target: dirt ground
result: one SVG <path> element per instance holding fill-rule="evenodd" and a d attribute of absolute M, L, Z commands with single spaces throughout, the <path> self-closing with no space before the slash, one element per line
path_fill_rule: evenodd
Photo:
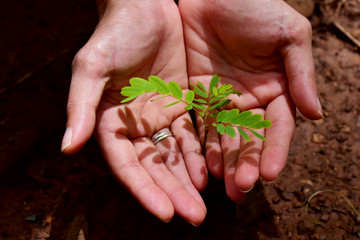
<path fill-rule="evenodd" d="M 236 205 L 226 197 L 222 181 L 210 178 L 208 186 L 202 195 L 208 208 L 208 214 L 204 223 L 196 228 L 176 216 L 170 223 L 165 224 L 146 212 L 121 185 L 114 180 L 103 160 L 95 141 L 91 139 L 79 153 L 72 156 L 65 156 L 60 153 L 60 144 L 66 120 L 66 102 L 71 74 L 71 62 L 74 55 L 90 36 L 97 21 L 96 8 L 92 0 L 35 1 L 26 0 L 22 1 L 2 1 L 0 9 L 0 77 L 0 239 L 62 239 L 66 240 L 93 239 L 331 239 L 360 239 L 360 56 L 359 52 L 360 30 L 360 0 L 339 1 L 329 0 L 305 1 L 292 1 L 313 24 L 313 51 L 316 67 L 317 83 L 324 112 L 324 120 L 312 122 L 298 114 L 296 132 L 285 170 L 275 182 L 269 183 L 259 181 L 242 204 Z"/>

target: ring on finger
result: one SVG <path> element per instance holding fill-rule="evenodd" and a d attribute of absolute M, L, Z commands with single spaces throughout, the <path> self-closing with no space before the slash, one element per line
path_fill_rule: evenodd
<path fill-rule="evenodd" d="M 170 128 L 165 128 L 161 130 L 154 134 L 151 138 L 151 140 L 154 144 L 155 145 L 165 138 L 173 136 L 172 132 L 168 129 Z"/>

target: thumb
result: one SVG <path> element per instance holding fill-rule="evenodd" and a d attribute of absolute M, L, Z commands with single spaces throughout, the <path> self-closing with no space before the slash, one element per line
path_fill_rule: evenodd
<path fill-rule="evenodd" d="M 81 148 L 91 136 L 93 132 L 96 120 L 96 110 L 101 98 L 106 82 L 101 80 L 98 76 L 102 76 L 102 74 L 93 67 L 95 63 L 91 63 L 86 56 L 80 57 L 78 53 L 74 60 L 73 66 L 73 70 L 70 88 L 67 106 L 67 116 L 68 118 L 66 126 L 66 130 L 62 141 L 61 150 L 63 153 L 70 154 L 74 153 L 80 150 Z"/>

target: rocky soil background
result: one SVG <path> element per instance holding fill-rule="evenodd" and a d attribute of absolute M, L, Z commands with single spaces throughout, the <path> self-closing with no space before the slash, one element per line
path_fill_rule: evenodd
<path fill-rule="evenodd" d="M 306 119 L 299 113 L 297 117 L 297 128 L 285 170 L 275 182 L 265 183 L 260 180 L 241 205 L 236 205 L 226 197 L 222 181 L 211 178 L 207 188 L 202 194 L 208 209 L 207 219 L 200 227 L 194 227 L 176 217 L 168 224 L 163 223 L 144 210 L 112 177 L 93 138 L 77 155 L 63 156 L 59 150 L 66 119 L 66 100 L 71 74 L 71 61 L 76 52 L 89 38 L 97 21 L 96 9 L 92 0 L 36 1 L 4 1 L 0 10 L 1 47 L 0 52 L 0 176 L 0 239 L 63 239 L 67 240 L 92 239 L 336 239 L 360 239 L 360 19 L 360 0 L 348 0 L 286 1 L 310 20 L 313 26 L 313 51 L 316 67 L 317 84 L 324 113 L 324 120 L 312 122 Z"/>

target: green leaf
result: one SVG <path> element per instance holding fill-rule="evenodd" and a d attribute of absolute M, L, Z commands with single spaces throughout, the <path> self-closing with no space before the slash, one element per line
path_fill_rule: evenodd
<path fill-rule="evenodd" d="M 209 110 L 211 110 L 223 107 L 229 104 L 231 101 L 230 99 L 226 99 L 222 101 L 221 102 L 214 105 L 209 108 Z"/>
<path fill-rule="evenodd" d="M 155 92 L 156 90 L 156 88 L 148 81 L 144 79 L 136 77 L 129 79 L 129 82 L 132 87 L 140 89 L 144 91 L 145 92 Z"/>
<path fill-rule="evenodd" d="M 168 97 L 168 95 L 163 95 L 163 96 L 155 98 L 156 99 L 152 99 L 150 100 L 151 102 L 162 99 L 163 98 Z"/>
<path fill-rule="evenodd" d="M 186 93 L 185 98 L 186 103 L 190 104 L 192 103 L 194 99 L 194 95 L 195 95 L 193 91 L 191 90 L 190 90 Z"/>
<path fill-rule="evenodd" d="M 190 84 L 193 88 L 193 90 L 195 93 L 196 94 L 199 96 L 204 97 L 202 98 L 206 98 L 208 97 L 206 92 L 205 92 L 197 86 L 193 85 L 195 84 L 190 83 Z"/>
<path fill-rule="evenodd" d="M 254 114 L 250 116 L 245 119 L 244 120 L 240 125 L 243 126 L 250 126 L 262 120 L 263 116 L 260 114 Z"/>
<path fill-rule="evenodd" d="M 253 124 L 249 126 L 249 128 L 256 129 L 266 128 L 270 128 L 272 126 L 272 122 L 269 120 L 262 120 L 264 121 L 260 121 Z"/>
<path fill-rule="evenodd" d="M 209 115 L 210 117 L 214 117 L 218 115 L 220 113 L 218 112 L 214 112 Z"/>
<path fill-rule="evenodd" d="M 234 126 L 228 125 L 226 127 L 226 134 L 231 137 L 235 137 L 236 135 L 236 133 L 233 127 Z"/>
<path fill-rule="evenodd" d="M 221 110 L 217 116 L 217 120 L 216 118 L 217 122 L 221 122 L 223 118 L 223 116 L 227 114 L 227 110 L 222 110 L 222 112 Z"/>
<path fill-rule="evenodd" d="M 128 97 L 122 100 L 120 103 L 125 103 L 132 100 L 136 98 L 138 96 L 130 96 L 132 97 Z"/>
<path fill-rule="evenodd" d="M 144 93 L 144 90 L 140 89 L 130 86 L 126 86 L 121 89 L 121 93 L 123 96 L 130 97 L 135 96 L 135 97 L 139 96 Z"/>
<path fill-rule="evenodd" d="M 219 134 L 224 134 L 226 131 L 226 127 L 222 124 L 221 123 L 217 125 L 217 132 L 221 133 Z"/>
<path fill-rule="evenodd" d="M 172 106 L 181 102 L 182 101 L 176 101 L 174 102 L 169 104 L 163 107 L 166 108 Z"/>
<path fill-rule="evenodd" d="M 218 93 L 218 89 L 215 87 L 213 87 L 212 92 L 215 97 Z"/>
<path fill-rule="evenodd" d="M 169 84 L 168 84 L 171 95 L 175 98 L 181 100 L 183 96 L 183 93 L 181 88 L 178 83 L 174 82 L 175 81 L 170 81 Z"/>
<path fill-rule="evenodd" d="M 204 85 L 199 81 L 197 83 L 200 88 L 206 93 L 207 93 L 207 91 Z"/>
<path fill-rule="evenodd" d="M 237 125 L 241 125 L 244 120 L 248 117 L 252 115 L 252 112 L 250 111 L 244 111 L 242 112 L 238 115 L 232 119 L 232 124 Z"/>
<path fill-rule="evenodd" d="M 238 126 L 238 130 L 240 134 L 246 141 L 250 141 L 250 138 L 246 132 L 244 131 L 239 127 Z"/>
<path fill-rule="evenodd" d="M 233 87 L 231 84 L 224 84 L 219 87 L 219 92 L 221 93 L 225 92 Z"/>
<path fill-rule="evenodd" d="M 226 91 L 231 94 L 235 94 L 239 96 L 243 95 L 242 94 L 240 91 L 233 89 L 228 90 L 230 91 Z"/>
<path fill-rule="evenodd" d="M 255 136 L 264 141 L 266 140 L 266 138 L 260 134 L 250 129 L 249 129 L 254 135 Z"/>
<path fill-rule="evenodd" d="M 226 112 L 228 113 L 223 115 L 225 116 L 222 117 L 222 122 L 227 123 L 231 123 L 233 118 L 237 116 L 239 114 L 239 110 L 237 109 L 231 109 L 231 110 Z"/>
<path fill-rule="evenodd" d="M 272 121 L 270 120 L 264 120 L 262 121 L 264 126 L 262 127 L 265 128 L 266 128 L 266 129 L 271 127 L 272 125 Z"/>
<path fill-rule="evenodd" d="M 160 78 L 156 76 L 150 76 L 149 79 L 149 83 L 153 85 L 159 93 L 164 94 L 170 94 L 170 91 L 168 86 L 166 82 Z"/>
<path fill-rule="evenodd" d="M 212 92 L 214 87 L 216 88 L 216 87 L 220 81 L 220 79 L 216 74 L 214 75 L 213 75 L 212 79 L 211 79 L 209 87 L 209 91 L 207 92 Z"/>
<path fill-rule="evenodd" d="M 190 110 L 193 109 L 193 105 L 190 104 L 184 107 L 186 110 Z"/>
<path fill-rule="evenodd" d="M 197 108 L 198 109 L 205 110 L 206 108 L 206 106 L 200 104 L 192 103 L 193 107 Z"/>
<path fill-rule="evenodd" d="M 205 117 L 205 113 L 198 111 L 197 112 L 203 119 Z"/>
<path fill-rule="evenodd" d="M 230 93 L 224 93 L 222 94 L 221 94 L 213 98 L 209 101 L 210 104 L 221 100 L 222 99 L 230 95 Z"/>
<path fill-rule="evenodd" d="M 207 101 L 203 99 L 194 99 L 194 101 L 205 104 L 207 104 Z"/>

